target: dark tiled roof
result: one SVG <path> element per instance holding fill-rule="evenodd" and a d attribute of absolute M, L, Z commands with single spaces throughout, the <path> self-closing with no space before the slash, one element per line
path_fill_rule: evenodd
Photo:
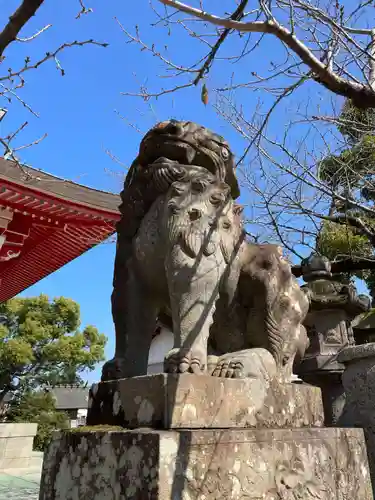
<path fill-rule="evenodd" d="M 59 269 L 96 245 L 104 241 L 116 231 L 115 226 L 120 217 L 118 207 L 121 198 L 117 195 L 96 190 L 57 178 L 41 171 L 25 167 L 21 170 L 15 163 L 0 158 L 0 209 L 3 228 L 1 232 L 5 239 L 1 246 L 0 267 L 0 303 L 8 300 L 40 280 Z M 27 172 L 29 176 L 25 176 L 23 172 Z"/>
<path fill-rule="evenodd" d="M 48 389 L 51 394 L 53 395 L 56 400 L 56 409 L 60 410 L 87 409 L 88 403 L 89 387 L 83 387 L 71 386 L 58 386 Z"/>
<path fill-rule="evenodd" d="M 46 193 L 69 202 L 77 202 L 81 205 L 85 205 L 113 212 L 117 215 L 119 211 L 118 207 L 121 201 L 119 195 L 87 187 L 52 175 L 40 170 L 25 166 L 21 168 L 14 162 L 0 157 L 0 177 L 11 181 L 27 188 L 36 189 L 41 193 Z M 25 173 L 29 174 L 29 178 L 25 179 Z"/>

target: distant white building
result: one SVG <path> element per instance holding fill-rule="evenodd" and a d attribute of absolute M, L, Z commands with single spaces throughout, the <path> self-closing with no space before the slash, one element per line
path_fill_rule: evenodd
<path fill-rule="evenodd" d="M 68 413 L 70 421 L 70 427 L 85 426 L 88 408 L 88 400 L 89 388 L 76 385 L 60 385 L 44 389 L 51 393 L 55 400 L 56 410 Z M 148 374 L 163 373 L 164 358 L 166 354 L 173 346 L 173 332 L 164 326 L 158 327 L 156 331 L 150 347 L 148 362 Z M 5 417 L 14 394 L 8 393 L 0 406 L 0 419 Z"/>
<path fill-rule="evenodd" d="M 166 354 L 173 346 L 173 333 L 168 329 L 164 327 L 160 327 L 157 332 L 152 341 L 149 353 L 148 366 L 148 374 L 157 373 L 163 373 L 163 366 L 164 358 Z"/>
<path fill-rule="evenodd" d="M 89 388 L 76 385 L 58 385 L 47 390 L 54 396 L 56 410 L 64 412 L 69 415 L 70 423 L 70 427 L 73 428 L 79 426 L 85 425 L 87 416 Z"/>

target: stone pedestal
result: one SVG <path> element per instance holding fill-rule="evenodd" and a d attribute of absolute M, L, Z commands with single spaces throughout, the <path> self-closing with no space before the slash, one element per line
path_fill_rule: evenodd
<path fill-rule="evenodd" d="M 277 500 L 281 499 L 326 500 L 371 500 L 372 495 L 362 430 L 357 429 L 312 429 L 242 430 L 237 429 L 161 431 L 149 430 L 79 433 L 57 435 L 46 453 L 42 478 L 40 500 L 118 500 L 126 499 L 143 500 L 152 499 L 169 500 L 222 499 Z"/>
<path fill-rule="evenodd" d="M 367 445 L 368 454 L 373 486 L 375 491 L 375 343 L 365 344 L 346 348 L 340 353 L 339 358 L 341 362 L 345 364 L 345 370 L 342 377 L 343 384 L 346 394 L 346 400 L 342 415 L 339 421 L 339 425 L 349 427 L 360 427 L 364 429 Z"/>
<path fill-rule="evenodd" d="M 96 384 L 90 389 L 87 425 L 115 425 L 130 429 L 136 429 L 140 427 L 151 427 L 155 429 L 169 429 L 192 428 L 196 429 L 215 428 L 274 428 L 314 426 L 321 427 L 324 420 L 320 389 L 302 384 L 281 384 L 272 381 L 265 394 L 263 382 L 253 379 L 222 379 L 209 376 L 158 374 Z"/>
<path fill-rule="evenodd" d="M 149 376 L 98 384 L 91 389 L 89 423 L 102 425 L 57 433 L 45 456 L 41 486 L 40 500 L 118 500 L 123 499 L 146 500 L 216 500 L 220 499 L 279 500 L 315 499 L 326 500 L 373 500 L 362 429 L 322 428 L 323 412 L 319 389 L 299 384 L 280 384 L 273 382 L 262 395 L 258 380 L 234 380 L 184 374 Z M 109 420 L 118 427 L 103 427 Z"/>

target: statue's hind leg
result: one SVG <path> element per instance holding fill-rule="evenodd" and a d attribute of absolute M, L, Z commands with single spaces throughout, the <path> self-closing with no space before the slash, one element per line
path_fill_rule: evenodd
<path fill-rule="evenodd" d="M 159 309 L 155 300 L 144 288 L 135 274 L 130 262 L 125 273 L 117 277 L 112 296 L 112 311 L 116 334 L 115 357 L 103 365 L 102 380 L 107 380 L 146 375 L 149 351 Z"/>

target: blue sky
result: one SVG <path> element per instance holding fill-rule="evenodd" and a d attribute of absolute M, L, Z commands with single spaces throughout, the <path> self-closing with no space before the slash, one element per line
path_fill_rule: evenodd
<path fill-rule="evenodd" d="M 109 0 L 102 2 L 88 0 L 87 5 L 95 11 L 76 20 L 75 16 L 80 8 L 78 0 L 59 2 L 47 0 L 20 35 L 28 37 L 48 23 L 54 25 L 31 43 L 14 44 L 5 52 L 6 58 L 3 64 L 14 69 L 20 66 L 28 54 L 34 62 L 66 41 L 93 39 L 109 43 L 108 48 L 90 46 L 67 49 L 58 57 L 66 75 L 61 76 L 52 60 L 36 70 L 25 73 L 26 84 L 20 95 L 40 116 L 39 120 L 33 117 L 19 104 L 14 103 L 1 125 L 1 134 L 15 129 L 26 119 L 31 123 L 19 139 L 19 144 L 26 144 L 48 132 L 48 137 L 38 145 L 22 152 L 22 161 L 56 175 L 96 188 L 116 192 L 121 189 L 121 175 L 126 171 L 107 156 L 105 150 L 110 149 L 125 165 L 129 165 L 136 155 L 141 135 L 116 115 L 116 110 L 144 132 L 157 121 L 172 117 L 200 122 L 225 136 L 237 153 L 241 153 L 243 143 L 229 126 L 219 119 L 211 106 L 205 107 L 200 100 L 200 89 L 194 88 L 153 102 L 151 107 L 140 99 L 122 96 L 120 92 L 138 92 L 140 82 L 156 87 L 160 82 L 156 76 L 162 72 L 157 59 L 140 52 L 137 46 L 129 45 L 115 20 L 115 15 L 126 29 L 134 33 L 134 26 L 138 23 L 142 35 L 150 44 L 154 42 L 162 47 L 168 42 L 170 56 L 181 56 L 179 60 L 195 60 L 201 47 L 187 43 L 187 38 L 177 30 L 170 38 L 163 26 L 149 27 L 155 18 L 147 0 L 132 2 Z M 107 358 L 112 356 L 114 335 L 110 307 L 113 260 L 115 248 L 113 244 L 104 244 L 95 248 L 26 291 L 24 295 L 47 294 L 52 297 L 61 295 L 71 297 L 80 304 L 83 324 L 92 324 L 109 337 L 106 353 Z M 267 39 L 263 47 L 264 59 L 257 54 L 247 60 L 246 64 L 228 68 L 223 61 L 218 61 L 207 81 L 208 87 L 226 84 L 233 70 L 238 81 L 248 79 L 251 71 L 266 72 L 270 56 L 283 57 L 283 52 L 272 39 Z M 0 0 L 0 25 L 4 25 L 10 13 L 14 11 L 20 2 L 13 0 Z M 251 114 L 257 104 L 259 93 L 250 91 L 243 95 L 243 106 Z M 316 103 L 324 95 L 318 85 L 312 84 L 301 91 L 300 97 L 307 99 L 312 92 Z M 276 112 L 275 127 L 282 127 L 287 107 Z M 230 54 L 238 40 L 234 37 L 224 49 L 223 54 Z M 89 380 L 93 381 L 99 378 L 99 369 L 89 375 Z M 274 100 L 268 96 L 261 96 L 266 103 Z M 241 201 L 251 204 L 245 193 Z"/>

